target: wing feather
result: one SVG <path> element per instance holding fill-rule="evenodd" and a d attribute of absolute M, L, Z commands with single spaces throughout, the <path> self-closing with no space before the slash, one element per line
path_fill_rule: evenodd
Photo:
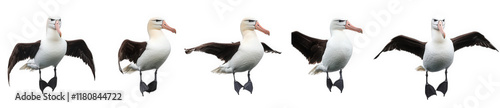
<path fill-rule="evenodd" d="M 84 40 L 79 39 L 77 40 L 67 41 L 67 50 L 65 55 L 66 55 L 79 58 L 86 64 L 91 68 L 93 76 L 95 81 L 95 68 L 92 54 L 88 47 L 87 46 Z"/>
<path fill-rule="evenodd" d="M 391 40 L 384 48 L 374 59 L 378 58 L 381 53 L 384 52 L 394 50 L 394 49 L 399 50 L 403 50 L 409 52 L 418 56 L 422 59 L 425 51 L 425 46 L 426 42 L 422 42 L 418 40 L 402 35 L 399 35 Z"/>
<path fill-rule="evenodd" d="M 10 85 L 10 74 L 12 69 L 19 61 L 24 60 L 30 58 L 34 58 L 39 49 L 40 43 L 41 42 L 40 40 L 33 43 L 20 43 L 16 44 L 16 45 L 13 50 L 9 59 L 8 70 L 8 81 Z"/>
<path fill-rule="evenodd" d="M 209 42 L 211 43 L 206 43 L 199 46 L 193 48 L 185 49 L 185 53 L 188 54 L 189 54 L 193 51 L 200 51 L 217 56 L 219 59 L 224 61 L 225 63 L 230 60 L 233 56 L 238 50 L 240 43 L 241 42 L 229 43 L 221 43 Z"/>
<path fill-rule="evenodd" d="M 123 72 L 120 65 L 120 61 L 125 60 L 123 59 L 128 59 L 130 62 L 137 63 L 138 58 L 142 55 L 142 53 L 146 50 L 147 42 L 135 42 L 127 39 L 122 42 L 122 43 L 118 53 L 118 64 L 120 72 L 124 73 Z"/>
<path fill-rule="evenodd" d="M 323 40 L 310 37 L 303 34 L 297 31 L 295 31 L 291 33 L 292 37 L 292 45 L 298 50 L 308 59 L 309 63 L 309 64 L 313 64 L 321 62 L 323 54 L 326 48 L 326 46 L 327 40 Z"/>
<path fill-rule="evenodd" d="M 263 42 L 261 42 L 261 43 L 263 47 L 265 52 L 268 53 L 276 53 L 280 54 L 282 53 L 271 48 L 266 44 Z"/>
<path fill-rule="evenodd" d="M 477 45 L 492 49 L 498 51 L 481 33 L 475 31 L 465 34 L 461 35 L 451 39 L 453 43 L 454 47 L 455 52 L 456 51 L 462 48 L 467 47 L 473 46 Z"/>

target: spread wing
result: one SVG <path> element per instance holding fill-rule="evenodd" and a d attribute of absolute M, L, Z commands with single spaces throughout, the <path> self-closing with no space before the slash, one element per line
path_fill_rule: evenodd
<path fill-rule="evenodd" d="M 93 76 L 95 81 L 95 68 L 92 54 L 88 47 L 87 46 L 84 40 L 79 39 L 77 40 L 67 41 L 67 50 L 65 55 L 66 55 L 79 58 L 91 68 Z"/>
<path fill-rule="evenodd" d="M 240 42 L 232 43 L 218 43 L 213 42 L 209 43 L 206 43 L 199 46 L 193 48 L 185 49 L 185 53 L 188 54 L 189 54 L 193 51 L 200 51 L 217 56 L 217 58 L 218 58 L 224 61 L 225 63 L 231 59 L 233 55 L 237 52 L 240 44 Z"/>
<path fill-rule="evenodd" d="M 384 48 L 374 59 L 378 58 L 381 53 L 384 52 L 394 50 L 394 49 L 399 50 L 403 50 L 409 52 L 418 56 L 422 59 L 423 59 L 424 52 L 425 50 L 425 46 L 426 42 L 422 42 L 418 40 L 402 35 L 399 35 L 391 40 Z"/>
<path fill-rule="evenodd" d="M 127 39 L 123 41 L 118 53 L 118 64 L 120 72 L 124 73 L 123 72 L 120 65 L 120 61 L 125 60 L 123 59 L 128 59 L 130 62 L 137 63 L 138 58 L 142 55 L 142 53 L 146 50 L 147 42 L 135 42 Z"/>
<path fill-rule="evenodd" d="M 16 45 L 13 50 L 9 60 L 8 69 L 8 81 L 10 85 L 10 74 L 12 69 L 18 61 L 24 60 L 28 58 L 34 58 L 36 54 L 38 51 L 40 44 L 41 41 L 37 41 L 33 43 L 20 43 L 16 44 Z"/>
<path fill-rule="evenodd" d="M 324 51 L 325 51 L 327 40 L 316 39 L 305 35 L 297 31 L 295 31 L 291 33 L 292 37 L 292 45 L 298 50 L 308 59 L 309 63 L 309 64 L 313 64 L 321 62 Z"/>
<path fill-rule="evenodd" d="M 271 48 L 266 44 L 265 43 L 261 42 L 265 52 L 268 53 L 276 53 L 280 54 L 282 53 Z"/>
<path fill-rule="evenodd" d="M 488 48 L 490 48 L 494 50 L 499 51 L 480 33 L 475 31 L 465 34 L 461 35 L 451 39 L 453 43 L 454 47 L 455 52 L 456 51 L 462 48 L 477 45 L 482 46 Z"/>

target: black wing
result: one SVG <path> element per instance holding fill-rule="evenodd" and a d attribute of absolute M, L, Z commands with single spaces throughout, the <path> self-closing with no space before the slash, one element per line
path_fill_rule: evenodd
<path fill-rule="evenodd" d="M 266 44 L 262 42 L 261 43 L 263 47 L 265 52 L 268 53 L 276 53 L 280 54 L 282 53 L 271 48 Z"/>
<path fill-rule="evenodd" d="M 494 50 L 499 51 L 480 33 L 475 31 L 465 34 L 461 35 L 451 39 L 453 43 L 454 47 L 455 52 L 456 51 L 462 48 L 477 45 L 482 46 L 488 48 L 490 48 Z"/>
<path fill-rule="evenodd" d="M 399 50 L 403 50 L 414 54 L 418 56 L 422 59 L 423 59 L 424 52 L 425 50 L 425 46 L 426 42 L 422 42 L 418 40 L 402 35 L 399 35 L 391 40 L 384 48 L 374 59 L 378 58 L 381 53 L 384 52 L 394 50 L 394 49 Z"/>
<path fill-rule="evenodd" d="M 120 65 L 120 61 L 125 60 L 123 59 L 128 59 L 130 62 L 137 63 L 138 58 L 142 55 L 142 53 L 146 50 L 147 42 L 137 42 L 131 41 L 127 39 L 123 41 L 118 53 L 118 63 L 120 72 L 124 73 L 123 72 Z"/>
<path fill-rule="evenodd" d="M 79 58 L 86 64 L 91 68 L 93 76 L 95 81 L 95 68 L 92 54 L 88 47 L 87 46 L 84 40 L 78 39 L 79 40 L 66 41 L 67 43 L 67 50 L 65 55 L 66 55 Z"/>
<path fill-rule="evenodd" d="M 38 51 L 40 44 L 41 41 L 37 41 L 33 43 L 20 43 L 16 44 L 16 45 L 13 50 L 9 60 L 8 69 L 8 82 L 10 86 L 10 73 L 12 69 L 18 61 L 24 60 L 28 58 L 34 58 L 36 54 Z"/>
<path fill-rule="evenodd" d="M 237 52 L 240 44 L 240 42 L 232 43 L 218 43 L 213 42 L 209 43 L 206 43 L 199 46 L 193 48 L 185 49 L 185 53 L 188 54 L 189 54 L 193 51 L 201 51 L 206 53 L 215 55 L 218 58 L 224 61 L 225 63 L 231 59 L 233 55 Z"/>
<path fill-rule="evenodd" d="M 309 63 L 309 64 L 313 64 L 321 62 L 324 51 L 325 51 L 327 40 L 316 39 L 305 35 L 297 31 L 295 31 L 291 33 L 292 37 L 292 45 L 298 50 L 308 59 Z"/>
<path fill-rule="evenodd" d="M 24 60 L 28 58 L 35 58 L 36 53 L 38 52 L 38 48 L 40 48 L 40 41 L 37 41 L 33 43 L 20 43 L 16 44 L 16 45 L 12 51 L 12 53 L 10 56 L 9 61 L 9 65 L 7 73 L 7 79 L 10 86 L 10 73 L 18 61 Z"/>

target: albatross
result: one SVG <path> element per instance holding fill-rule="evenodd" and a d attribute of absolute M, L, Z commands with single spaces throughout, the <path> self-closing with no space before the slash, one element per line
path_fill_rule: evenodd
<path fill-rule="evenodd" d="M 292 45 L 298 50 L 306 57 L 310 64 L 318 64 L 308 73 L 314 75 L 318 74 L 321 72 L 325 72 L 327 75 L 327 87 L 331 93 L 331 87 L 336 86 L 342 93 L 343 87 L 344 89 L 342 74 L 342 70 L 347 64 L 352 54 L 353 47 L 344 31 L 345 29 L 354 31 L 362 33 L 362 29 L 356 27 L 350 24 L 348 20 L 335 18 L 337 19 L 332 20 L 330 24 L 330 31 L 331 35 L 330 39 L 326 40 L 318 39 L 305 35 L 297 31 L 292 32 L 291 35 Z M 334 84 L 328 74 L 328 72 L 339 71 L 340 77 Z"/>
<path fill-rule="evenodd" d="M 155 91 L 157 87 L 157 71 L 166 60 L 168 58 L 171 48 L 170 44 L 168 40 L 162 31 L 162 29 L 168 30 L 176 34 L 176 30 L 168 25 L 167 24 L 164 19 L 158 17 L 154 17 L 149 20 L 147 26 L 149 37 L 149 41 L 145 42 L 135 42 L 127 39 L 123 41 L 119 50 L 118 55 L 118 63 L 120 72 L 130 74 L 134 72 L 139 71 L 140 77 L 140 91 L 143 97 L 145 92 L 149 93 Z M 142 79 L 142 71 L 152 70 L 150 69 L 155 69 L 155 74 L 154 72 L 155 77 L 153 81 L 146 85 L 146 84 Z M 131 63 L 122 69 L 119 62 L 126 59 L 131 62 Z"/>
<path fill-rule="evenodd" d="M 218 43 L 212 42 L 203 44 L 199 46 L 193 48 L 185 49 L 185 53 L 189 54 L 194 51 L 201 51 L 206 53 L 215 55 L 218 58 L 224 61 L 224 64 L 211 71 L 211 72 L 222 74 L 233 74 L 234 84 L 234 88 L 238 95 L 241 88 L 248 90 L 251 94 L 253 90 L 253 85 L 250 78 L 250 71 L 258 64 L 262 57 L 264 52 L 281 54 L 281 52 L 276 51 L 271 48 L 266 44 L 258 40 L 255 30 L 256 29 L 262 32 L 267 35 L 269 35 L 269 31 L 265 29 L 260 25 L 258 21 L 252 18 L 245 18 L 241 21 L 240 28 L 241 34 L 243 35 L 243 39 L 241 42 L 225 43 Z M 236 72 L 243 72 L 248 71 L 247 78 L 248 76 L 248 82 L 243 85 L 237 81 L 236 82 L 235 75 Z"/>
<path fill-rule="evenodd" d="M 32 43 L 18 43 L 14 48 L 10 57 L 8 67 L 8 81 L 10 86 L 10 75 L 11 71 L 16 64 L 20 61 L 30 58 L 25 65 L 21 66 L 21 70 L 39 70 L 40 77 L 39 82 L 39 87 L 42 92 L 48 86 L 52 88 L 52 92 L 56 88 L 57 82 L 57 77 L 56 70 L 57 66 L 62 59 L 65 55 L 80 58 L 83 62 L 89 66 L 92 72 L 95 81 L 95 71 L 93 59 L 91 51 L 88 48 L 84 40 L 80 40 L 82 39 L 68 41 L 61 38 L 62 37 L 60 29 L 61 25 L 61 17 L 50 17 L 47 19 L 46 30 L 46 38 Z M 41 70 L 52 65 L 54 68 L 54 76 L 50 79 L 48 83 L 41 78 Z"/>
<path fill-rule="evenodd" d="M 425 93 L 428 99 L 431 95 L 436 95 L 436 91 L 433 86 L 428 83 L 428 72 L 437 72 L 445 69 L 445 80 L 438 86 L 437 91 L 443 92 L 443 96 L 445 95 L 448 89 L 447 70 L 449 68 L 453 61 L 455 51 L 465 47 L 478 45 L 498 51 L 481 33 L 475 31 L 461 35 L 451 39 L 445 35 L 444 29 L 445 21 L 444 19 L 433 18 L 431 21 L 431 41 L 427 42 L 423 42 L 403 35 L 400 35 L 392 39 L 374 59 L 378 58 L 382 52 L 390 51 L 395 50 L 403 50 L 411 53 L 419 57 L 423 60 L 423 66 L 420 66 L 416 69 L 419 71 L 426 71 L 426 78 Z"/>

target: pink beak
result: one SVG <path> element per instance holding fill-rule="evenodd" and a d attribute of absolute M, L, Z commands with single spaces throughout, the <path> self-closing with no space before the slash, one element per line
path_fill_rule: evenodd
<path fill-rule="evenodd" d="M 270 32 L 262 27 L 257 20 L 255 26 L 257 28 L 254 28 L 262 32 L 267 35 L 270 35 Z"/>
<path fill-rule="evenodd" d="M 351 30 L 361 33 L 363 33 L 362 29 L 360 28 L 354 27 L 356 26 L 351 25 L 349 21 L 346 21 L 346 23 L 345 28 Z"/>
<path fill-rule="evenodd" d="M 162 28 L 163 28 L 170 31 L 174 33 L 176 33 L 176 29 L 171 27 L 168 25 L 167 24 L 164 20 L 162 23 Z"/>
<path fill-rule="evenodd" d="M 441 32 L 443 36 L 444 39 L 446 36 L 442 26 L 442 21 L 439 21 L 437 27 L 438 25 L 438 29 L 440 33 Z"/>
<path fill-rule="evenodd" d="M 58 33 L 59 33 L 60 37 L 62 37 L 62 35 L 60 29 L 60 22 L 57 20 L 55 23 L 55 28 Z"/>

